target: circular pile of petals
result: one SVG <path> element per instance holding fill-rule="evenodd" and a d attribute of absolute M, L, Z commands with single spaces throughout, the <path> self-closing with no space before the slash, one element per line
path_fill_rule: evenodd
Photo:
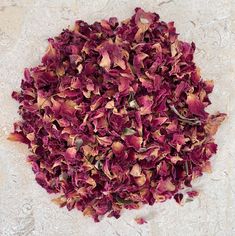
<path fill-rule="evenodd" d="M 136 7 L 135 13 L 131 18 L 119 23 L 115 17 L 90 24 L 80 20 L 76 22 L 73 29 L 66 29 L 57 37 L 49 39 L 49 47 L 42 59 L 42 63 L 36 67 L 25 70 L 20 92 L 13 92 L 12 96 L 20 103 L 19 110 L 22 120 L 14 124 L 14 133 L 10 134 L 9 140 L 25 142 L 33 153 L 28 158 L 38 183 L 50 193 L 58 193 L 59 197 L 53 200 L 61 206 L 66 206 L 69 210 L 76 208 L 97 221 L 104 215 L 118 217 L 123 208 L 136 209 L 145 204 L 152 205 L 156 202 L 162 202 L 173 197 L 178 202 L 182 201 L 183 195 L 181 191 L 186 187 L 191 189 L 187 195 L 192 196 L 198 195 L 191 187 L 191 181 L 210 169 L 210 158 L 216 152 L 217 146 L 214 142 L 213 136 L 226 115 L 220 112 L 210 116 L 204 109 L 211 103 L 207 95 L 213 91 L 213 82 L 201 80 L 199 69 L 192 60 L 196 44 L 179 41 L 173 22 L 166 23 L 159 20 L 158 14 L 144 11 Z"/>

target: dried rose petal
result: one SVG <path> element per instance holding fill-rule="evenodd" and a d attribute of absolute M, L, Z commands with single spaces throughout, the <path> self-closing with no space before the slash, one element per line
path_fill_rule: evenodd
<path fill-rule="evenodd" d="M 178 193 L 174 195 L 175 202 L 176 201 L 178 204 L 182 204 L 181 203 L 183 199 L 183 194 L 182 193 Z"/>
<path fill-rule="evenodd" d="M 188 105 L 189 109 L 189 110 L 192 114 L 197 115 L 203 117 L 207 114 L 206 113 L 204 110 L 205 106 L 203 104 L 196 95 L 192 94 L 188 94 L 187 101 L 186 101 Z"/>
<path fill-rule="evenodd" d="M 187 195 L 191 198 L 197 197 L 199 194 L 199 192 L 194 190 L 187 192 Z"/>
<path fill-rule="evenodd" d="M 226 118 L 226 114 L 222 113 L 218 113 L 214 115 L 213 115 L 208 118 L 208 121 L 204 127 L 206 132 L 211 135 L 215 135 L 218 129 L 218 128 L 224 120 Z"/>
<path fill-rule="evenodd" d="M 125 139 L 127 147 L 132 147 L 137 151 L 141 148 L 142 140 L 143 140 L 142 137 L 138 137 L 134 135 L 129 135 L 125 137 Z"/>
<path fill-rule="evenodd" d="M 132 168 L 130 172 L 130 176 L 131 175 L 135 177 L 139 177 L 141 174 L 141 166 L 140 168 L 139 164 L 135 164 Z"/>
<path fill-rule="evenodd" d="M 114 154 L 118 155 L 122 154 L 125 148 L 123 144 L 120 142 L 117 141 L 112 144 L 112 149 Z"/>
<path fill-rule="evenodd" d="M 75 208 L 92 217 L 97 223 L 105 213 L 109 217 L 119 218 L 123 208 L 130 209 L 137 209 L 143 204 L 151 205 L 173 198 L 181 205 L 183 197 L 181 191 L 185 186 L 192 187 L 192 180 L 211 170 L 210 158 L 218 151 L 213 137 L 227 115 L 223 113 L 209 114 L 204 110 L 211 103 L 208 96 L 213 90 L 213 81 L 205 81 L 201 78 L 200 70 L 193 61 L 195 44 L 180 41 L 173 22 L 160 21 L 158 14 L 147 12 L 137 7 L 133 16 L 120 24 L 115 17 L 90 24 L 80 20 L 76 21 L 73 29 L 65 29 L 58 37 L 48 39 L 49 45 L 40 65 L 30 69 L 25 69 L 20 92 L 13 92 L 12 97 L 20 103 L 19 110 L 22 120 L 14 123 L 14 132 L 9 135 L 8 140 L 22 142 L 28 145 L 32 153 L 28 158 L 37 182 L 49 193 L 56 193 L 60 195 L 52 201 L 62 207 L 66 206 L 69 210 Z M 197 196 L 197 191 L 186 192 L 190 198 Z M 147 223 L 142 217 L 135 219 L 138 224 Z"/>
<path fill-rule="evenodd" d="M 11 141 L 16 141 L 24 143 L 26 143 L 27 145 L 28 141 L 27 139 L 22 133 L 18 132 L 13 132 L 15 133 L 11 133 L 8 137 L 7 139 Z"/>
<path fill-rule="evenodd" d="M 135 219 L 136 223 L 141 225 L 147 223 L 147 222 L 144 218 L 140 217 L 136 218 Z"/>

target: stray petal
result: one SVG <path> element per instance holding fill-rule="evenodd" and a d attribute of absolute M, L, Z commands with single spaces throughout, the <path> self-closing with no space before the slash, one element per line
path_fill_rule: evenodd
<path fill-rule="evenodd" d="M 147 222 L 144 218 L 140 217 L 136 218 L 135 219 L 136 223 L 141 225 L 147 223 Z"/>
<path fill-rule="evenodd" d="M 15 133 L 11 133 L 8 137 L 7 139 L 11 141 L 16 141 L 28 144 L 28 139 L 26 138 L 25 137 L 22 133 L 18 132 L 13 132 Z"/>

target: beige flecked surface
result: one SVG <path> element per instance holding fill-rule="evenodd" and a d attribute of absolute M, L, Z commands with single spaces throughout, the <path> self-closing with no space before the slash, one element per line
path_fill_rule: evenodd
<path fill-rule="evenodd" d="M 0 236 L 24 236 L 28 235 L 43 236 L 147 236 L 235 236 L 235 108 L 235 0 L 145 0 L 141 1 L 129 0 L 50 0 L 0 0 L 0 132 Z M 140 6 L 147 10 L 158 12 L 163 20 L 168 21 L 174 20 L 181 39 L 188 41 L 193 41 L 197 44 L 196 61 L 201 68 L 203 78 L 215 80 L 215 88 L 211 99 L 213 104 L 208 110 L 226 112 L 229 116 L 217 134 L 216 139 L 219 146 L 218 154 L 213 158 L 213 173 L 205 176 L 195 182 L 196 189 L 201 191 L 200 197 L 182 207 L 177 205 L 172 201 L 139 210 L 125 211 L 119 220 L 111 219 L 104 219 L 100 224 L 94 224 L 91 219 L 83 217 L 81 213 L 76 211 L 69 212 L 64 209 L 60 209 L 50 201 L 51 197 L 42 188 L 35 183 L 33 174 L 30 167 L 25 160 L 28 150 L 24 145 L 12 143 L 6 141 L 7 134 L 12 130 L 12 123 L 18 119 L 17 113 L 17 103 L 10 99 L 11 90 L 19 88 L 23 68 L 33 66 L 38 64 L 47 44 L 46 39 L 59 33 L 61 29 L 73 24 L 76 18 L 90 22 L 111 16 L 118 16 L 119 20 L 132 16 L 135 6 Z M 143 216 L 149 221 L 146 225 L 138 226 L 133 219 L 137 216 Z"/>

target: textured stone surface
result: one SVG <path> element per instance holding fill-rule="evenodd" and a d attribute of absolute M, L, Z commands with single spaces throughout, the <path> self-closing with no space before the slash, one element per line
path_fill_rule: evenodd
<path fill-rule="evenodd" d="M 235 161 L 234 157 L 235 135 L 235 49 L 235 0 L 145 0 L 141 1 L 129 0 L 68 0 L 8 0 L 0 0 L 0 7 L 0 139 L 0 236 L 6 236 L 10 235 L 19 236 L 33 235 L 38 236 L 136 236 L 231 236 L 235 235 Z M 151 207 L 146 206 L 140 210 L 124 211 L 122 216 L 119 220 L 111 219 L 104 219 L 100 224 L 94 224 L 91 219 L 83 217 L 81 213 L 75 210 L 69 213 L 66 209 L 60 209 L 49 200 L 54 196 L 49 196 L 34 180 L 34 176 L 29 165 L 24 161 L 28 151 L 24 145 L 11 143 L 6 140 L 7 135 L 12 129 L 12 123 L 18 119 L 17 113 L 17 103 L 10 98 L 11 90 L 19 88 L 23 68 L 37 65 L 46 48 L 48 37 L 58 34 L 61 29 L 73 24 L 76 19 L 82 19 L 89 22 L 111 16 L 118 16 L 119 20 L 131 16 L 136 6 L 140 6 L 147 10 L 158 12 L 163 20 L 168 21 L 174 20 L 181 39 L 195 42 L 197 46 L 196 61 L 200 67 L 204 79 L 213 79 L 215 83 L 215 88 L 211 99 L 213 104 L 208 110 L 213 111 L 219 110 L 229 114 L 228 118 L 223 124 L 216 137 L 219 148 L 218 154 L 213 158 L 213 173 L 195 181 L 196 189 L 200 190 L 200 197 L 182 207 L 171 201 Z M 140 226 L 133 221 L 136 216 L 142 216 L 149 220 L 147 224 Z"/>

